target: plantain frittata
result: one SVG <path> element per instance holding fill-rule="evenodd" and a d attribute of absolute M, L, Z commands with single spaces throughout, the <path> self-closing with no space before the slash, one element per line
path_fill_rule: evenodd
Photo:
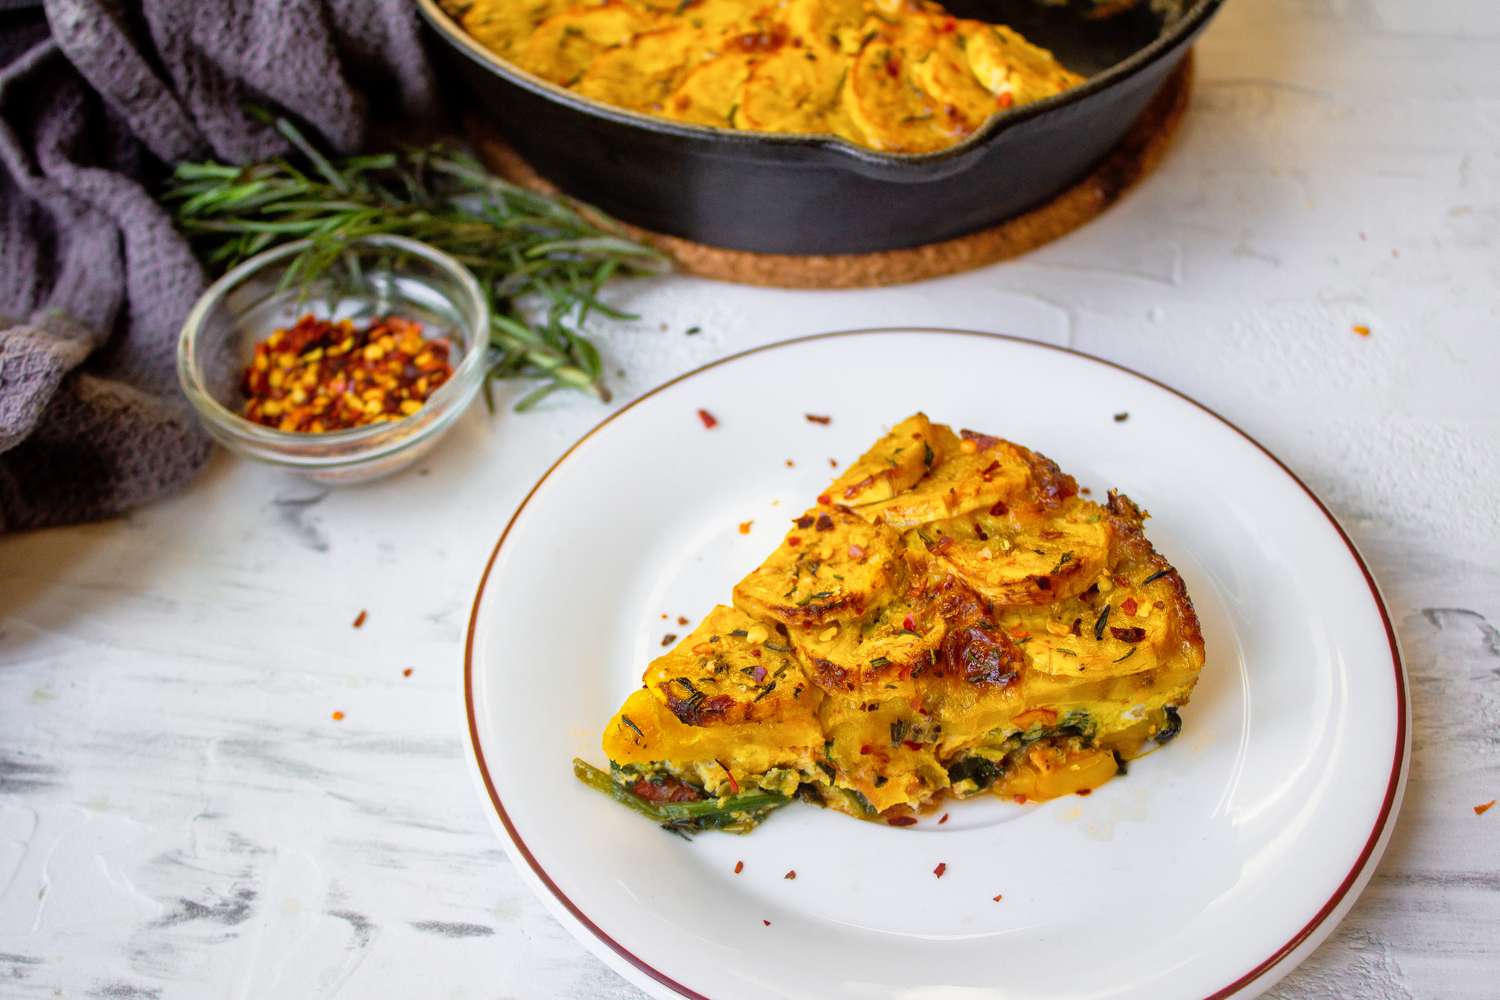
<path fill-rule="evenodd" d="M 903 826 L 942 799 L 989 793 L 1028 801 L 1090 791 L 1120 771 L 1124 762 L 1174 737 L 1205 656 L 1199 624 L 1180 577 L 1142 534 L 1145 513 L 1119 492 L 1100 505 L 1080 495 L 1076 482 L 1045 457 L 1006 440 L 936 424 L 920 413 L 899 423 L 796 519 L 777 550 L 733 589 L 733 606 L 717 606 L 687 638 L 654 662 L 603 733 L 610 774 L 577 760 L 578 776 L 671 828 L 745 830 L 795 796 L 860 817 Z"/>
<path fill-rule="evenodd" d="M 928 152 L 956 144 L 999 111 L 1057 94 L 1083 81 L 1052 56 L 1008 27 L 952 17 L 929 0 L 470 0 L 445 0 L 468 32 L 484 46 L 525 71 L 606 104 L 689 123 L 775 133 L 832 134 L 867 147 L 892 152 Z"/>

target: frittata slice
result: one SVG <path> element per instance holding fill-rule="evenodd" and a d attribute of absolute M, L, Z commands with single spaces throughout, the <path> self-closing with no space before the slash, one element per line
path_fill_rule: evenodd
<path fill-rule="evenodd" d="M 691 635 L 648 667 L 643 682 L 605 730 L 611 774 L 575 761 L 580 777 L 674 830 L 748 829 L 795 796 L 866 819 L 904 827 L 945 798 L 992 794 L 1026 801 L 1089 792 L 1122 770 L 1124 762 L 1174 738 L 1205 657 L 1198 620 L 1179 575 L 1144 537 L 1145 513 L 1121 493 L 1096 504 L 1047 457 L 989 434 L 954 430 L 919 413 L 899 422 L 796 518 L 775 551 L 734 588 L 734 607 L 718 606 Z"/>

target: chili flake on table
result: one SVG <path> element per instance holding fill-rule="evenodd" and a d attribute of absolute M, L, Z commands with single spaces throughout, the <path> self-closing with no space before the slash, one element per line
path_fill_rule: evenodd
<path fill-rule="evenodd" d="M 247 398 L 242 415 L 257 423 L 289 432 L 322 433 L 396 420 L 415 413 L 453 373 L 447 340 L 423 338 L 420 323 L 394 316 L 379 318 L 360 328 L 349 320 L 328 321 L 307 313 L 289 328 L 280 328 L 257 344 L 242 383 Z"/>

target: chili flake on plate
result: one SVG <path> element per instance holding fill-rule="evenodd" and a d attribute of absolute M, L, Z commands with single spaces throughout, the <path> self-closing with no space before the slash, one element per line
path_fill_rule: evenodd
<path fill-rule="evenodd" d="M 251 421 L 287 432 L 322 433 L 396 420 L 415 413 L 453 374 L 448 341 L 423 338 L 421 324 L 396 316 L 381 317 L 360 328 L 349 320 L 328 321 L 306 313 L 291 328 L 280 328 L 257 344 L 242 381 L 247 398 L 242 414 Z"/>

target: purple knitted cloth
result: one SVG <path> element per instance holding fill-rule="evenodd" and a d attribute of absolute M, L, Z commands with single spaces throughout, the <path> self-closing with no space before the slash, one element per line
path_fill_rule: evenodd
<path fill-rule="evenodd" d="M 414 5 L 405 0 L 45 0 L 44 11 L 0 12 L 0 531 L 70 523 L 114 515 L 181 487 L 205 461 L 212 447 L 176 386 L 175 343 L 182 321 L 205 284 L 204 273 L 149 192 L 175 161 L 205 157 L 246 163 L 284 150 L 279 136 L 243 111 L 247 101 L 291 113 L 334 149 L 359 148 L 372 112 L 383 118 L 432 117 L 438 105 L 433 77 L 422 49 Z"/>

